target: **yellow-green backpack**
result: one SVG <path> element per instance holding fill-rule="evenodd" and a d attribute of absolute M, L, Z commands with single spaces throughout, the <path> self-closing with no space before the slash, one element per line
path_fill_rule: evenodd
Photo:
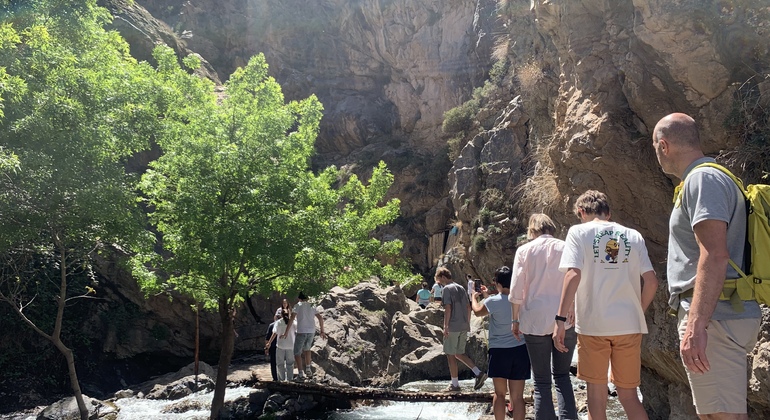
<path fill-rule="evenodd" d="M 752 184 L 744 188 L 743 182 L 724 167 L 715 163 L 704 163 L 696 166 L 696 168 L 706 166 L 716 168 L 728 175 L 737 185 L 746 199 L 747 217 L 747 247 L 744 266 L 749 269 L 745 274 L 734 261 L 730 260 L 730 264 L 741 277 L 737 279 L 726 279 L 721 298 L 736 303 L 737 297 L 741 300 L 753 300 L 766 305 L 770 304 L 770 224 L 768 220 L 770 213 L 770 185 L 760 184 Z"/>

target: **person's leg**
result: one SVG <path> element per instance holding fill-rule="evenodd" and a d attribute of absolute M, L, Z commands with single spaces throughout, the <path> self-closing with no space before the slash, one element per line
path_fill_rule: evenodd
<path fill-rule="evenodd" d="M 296 334 L 294 346 L 293 350 L 295 362 L 298 372 L 297 374 L 299 378 L 304 378 L 303 361 L 303 356 L 304 340 L 306 334 L 297 333 L 299 334 Z"/>
<path fill-rule="evenodd" d="M 556 389 L 559 412 L 558 417 L 561 420 L 574 420 L 578 419 L 577 411 L 573 388 L 570 378 L 570 369 L 572 362 L 573 355 L 577 341 L 577 335 L 574 326 L 566 331 L 565 336 L 564 343 L 568 350 L 566 353 L 560 352 L 554 347 L 551 339 L 551 352 L 553 363 L 553 376 Z"/>
<path fill-rule="evenodd" d="M 526 407 L 523 394 L 525 385 L 525 380 L 508 380 L 508 388 L 510 392 L 510 398 L 513 409 L 513 416 L 514 420 L 525 420 Z M 541 418 L 535 417 L 539 420 Z"/>
<path fill-rule="evenodd" d="M 754 349 L 762 320 L 749 318 L 732 320 L 710 320 L 708 327 L 708 339 L 706 353 L 711 369 L 704 374 L 693 374 L 685 367 L 688 377 L 696 410 L 701 419 L 731 420 L 736 419 L 742 420 L 747 419 L 747 361 L 746 354 Z M 680 309 L 679 335 L 681 340 L 687 325 L 687 314 Z"/>
<path fill-rule="evenodd" d="M 461 333 L 457 332 L 451 332 L 443 339 L 443 350 L 447 357 L 450 372 L 451 384 L 446 390 L 454 391 L 459 389 L 459 382 L 457 360 L 458 351 Z"/>
<path fill-rule="evenodd" d="M 286 362 L 286 358 L 292 358 L 292 356 L 288 355 L 286 350 L 282 349 L 277 349 L 276 352 L 277 375 L 275 380 L 282 381 L 286 380 L 287 371 Z M 293 372 L 289 372 L 289 374 L 293 374 Z"/>
<path fill-rule="evenodd" d="M 494 389 L 493 400 L 493 411 L 495 420 L 504 420 L 505 418 L 507 387 L 508 381 L 504 378 L 499 378 L 495 377 L 493 380 Z"/>
<path fill-rule="evenodd" d="M 285 350 L 285 360 L 287 375 L 287 380 L 291 380 L 293 377 L 295 359 L 293 356 L 293 351 L 291 350 Z"/>
<path fill-rule="evenodd" d="M 637 388 L 627 388 L 615 387 L 618 395 L 618 399 L 623 407 L 627 418 L 630 420 L 648 420 L 647 414 L 638 396 Z"/>
<path fill-rule="evenodd" d="M 607 384 L 587 383 L 587 396 L 588 416 L 589 420 L 606 420 L 606 409 L 608 394 Z"/>
<path fill-rule="evenodd" d="M 525 334 L 525 342 L 531 363 L 532 371 L 534 378 L 534 403 L 535 417 L 539 420 L 556 420 L 556 415 L 554 409 L 552 400 L 551 381 L 551 349 L 554 347 L 551 335 L 542 336 Z M 556 373 L 554 369 L 554 377 Z"/>
<path fill-rule="evenodd" d="M 311 377 L 312 375 L 311 360 L 311 351 L 308 350 L 303 352 L 304 358 L 304 365 L 305 373 L 307 377 Z"/>
<path fill-rule="evenodd" d="M 647 413 L 638 397 L 637 388 L 641 382 L 641 352 L 642 334 L 628 334 L 611 337 L 612 350 L 611 359 L 611 368 L 612 380 L 616 387 L 619 400 L 629 420 L 648 420 Z"/>
<path fill-rule="evenodd" d="M 463 353 L 460 353 L 455 355 L 456 359 L 465 364 L 468 368 L 472 370 L 477 367 L 470 357 Z"/>
<path fill-rule="evenodd" d="M 578 378 L 587 382 L 587 393 L 589 417 L 590 420 L 606 420 L 607 384 L 607 374 L 610 362 L 610 357 L 612 353 L 610 341 L 609 337 L 591 336 L 578 334 L 578 340 L 577 344 L 578 354 Z"/>
<path fill-rule="evenodd" d="M 271 371 L 271 375 L 274 382 L 278 379 L 276 367 L 277 359 L 276 360 L 277 354 L 277 347 L 275 347 L 271 346 L 269 350 L 270 365 Z"/>

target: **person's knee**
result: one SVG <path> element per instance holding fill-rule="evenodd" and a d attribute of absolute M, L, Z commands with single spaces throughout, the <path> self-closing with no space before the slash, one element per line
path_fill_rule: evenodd
<path fill-rule="evenodd" d="M 619 402 L 624 406 L 631 405 L 641 404 L 638 395 L 636 388 L 631 389 L 629 388 L 616 388 Z"/>

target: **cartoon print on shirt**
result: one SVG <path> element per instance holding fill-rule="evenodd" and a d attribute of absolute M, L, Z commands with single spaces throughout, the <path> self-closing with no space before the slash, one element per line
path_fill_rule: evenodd
<path fill-rule="evenodd" d="M 617 264 L 622 242 L 623 254 L 622 252 L 623 259 L 620 263 L 628 263 L 628 257 L 631 251 L 631 247 L 624 233 L 611 230 L 603 230 L 596 234 L 593 241 L 593 248 L 594 262 L 604 263 Z M 604 250 L 604 257 L 600 259 L 600 249 Z M 604 248 L 600 246 L 604 242 Z"/>
<path fill-rule="evenodd" d="M 612 264 L 616 264 L 619 251 L 619 246 L 618 242 L 611 238 L 607 243 L 605 247 L 606 257 L 605 255 L 605 260 Z"/>

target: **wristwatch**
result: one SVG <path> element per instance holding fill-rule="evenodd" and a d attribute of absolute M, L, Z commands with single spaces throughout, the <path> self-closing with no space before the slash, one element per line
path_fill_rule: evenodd
<path fill-rule="evenodd" d="M 555 318 L 556 321 L 560 321 L 565 322 L 567 321 L 567 318 L 565 317 L 561 317 L 563 316 L 556 315 Z"/>

